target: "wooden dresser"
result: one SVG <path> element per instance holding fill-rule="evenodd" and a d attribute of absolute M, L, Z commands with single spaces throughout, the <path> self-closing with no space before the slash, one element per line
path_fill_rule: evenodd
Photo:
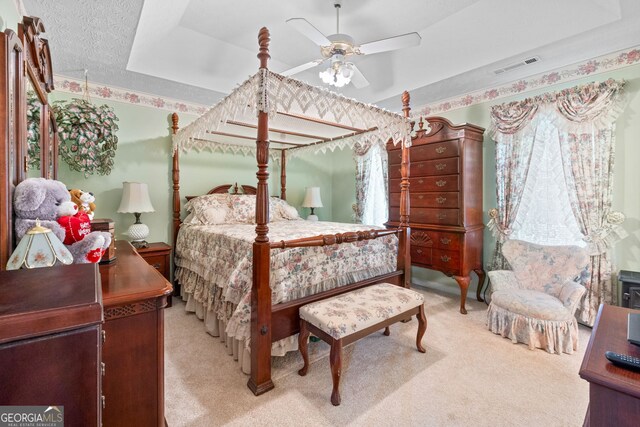
<path fill-rule="evenodd" d="M 100 426 L 101 414 L 101 360 L 102 338 L 101 333 L 102 311 L 98 272 L 96 264 L 83 264 L 30 270 L 0 271 L 0 405 L 64 406 L 64 425 L 75 426 Z"/>
<path fill-rule="evenodd" d="M 485 276 L 482 264 L 483 233 L 482 212 L 483 186 L 482 155 L 483 128 L 468 124 L 454 126 L 446 119 L 439 117 L 429 117 L 430 131 L 425 131 L 421 119 L 410 149 L 410 199 L 411 261 L 413 265 L 439 271 L 455 279 L 461 290 L 460 312 L 466 314 L 465 306 L 467 290 L 470 283 L 470 271 L 475 271 L 479 279 L 477 297 L 481 301 L 480 292 Z M 389 144 L 387 148 L 389 169 L 389 217 L 388 226 L 399 226 L 401 148 Z"/>
<path fill-rule="evenodd" d="M 605 352 L 610 351 L 635 357 L 640 357 L 640 347 L 627 342 L 627 319 L 629 313 L 638 313 L 638 310 L 601 304 L 590 338 L 579 373 L 581 377 L 589 382 L 589 405 L 584 422 L 584 426 L 637 426 L 640 418 L 640 372 L 625 369 L 614 365 L 606 359 Z"/>
<path fill-rule="evenodd" d="M 116 245 L 116 263 L 100 265 L 100 272 L 102 283 L 106 340 L 103 349 L 103 357 L 106 367 L 104 383 L 105 406 L 103 412 L 103 426 L 164 426 L 164 316 L 163 309 L 167 304 L 167 299 L 172 290 L 171 284 L 154 268 L 147 263 L 126 240 L 117 240 Z"/>
<path fill-rule="evenodd" d="M 169 281 L 170 279 L 170 262 L 171 246 L 162 242 L 157 242 L 153 243 L 149 243 L 147 247 L 143 248 L 137 248 L 136 251 L 144 258 L 146 262 L 157 270 Z"/>

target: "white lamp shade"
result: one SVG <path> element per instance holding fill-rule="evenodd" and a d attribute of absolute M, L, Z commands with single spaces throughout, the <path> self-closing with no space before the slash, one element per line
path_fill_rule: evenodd
<path fill-rule="evenodd" d="M 314 208 L 319 207 L 323 207 L 323 206 L 320 194 L 320 187 L 307 187 L 305 197 L 303 202 L 302 207 L 312 207 Z"/>
<path fill-rule="evenodd" d="M 122 213 L 133 213 L 154 212 L 154 209 L 151 203 L 148 191 L 148 187 L 146 183 L 130 182 L 123 182 L 123 190 L 121 202 L 117 212 Z"/>

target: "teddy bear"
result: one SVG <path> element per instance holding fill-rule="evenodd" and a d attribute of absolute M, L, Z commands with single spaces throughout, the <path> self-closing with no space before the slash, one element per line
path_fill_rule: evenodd
<path fill-rule="evenodd" d="M 71 201 L 75 203 L 78 207 L 80 212 L 84 212 L 89 218 L 89 220 L 93 220 L 94 216 L 94 212 L 96 208 L 94 195 L 90 192 L 86 192 L 80 189 L 70 189 L 69 192 L 71 196 Z"/>
<path fill-rule="evenodd" d="M 68 217 L 73 217 L 78 211 L 77 205 L 71 202 L 71 196 L 65 185 L 59 181 L 42 178 L 29 178 L 17 184 L 14 194 L 15 229 L 17 239 L 21 239 L 27 231 L 34 227 L 37 218 L 43 226 L 50 229 L 64 243 L 71 253 L 75 263 L 94 263 L 99 262 L 104 252 L 109 246 L 111 242 L 111 235 L 106 232 L 90 231 L 90 223 L 86 215 L 75 220 L 75 228 L 70 226 L 71 233 L 77 231 L 76 235 L 67 236 L 66 230 L 58 221 L 61 217 L 63 222 Z"/>

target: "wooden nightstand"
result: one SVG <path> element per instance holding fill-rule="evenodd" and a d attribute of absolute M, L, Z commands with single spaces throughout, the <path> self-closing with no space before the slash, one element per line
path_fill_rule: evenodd
<path fill-rule="evenodd" d="M 154 243 L 149 243 L 147 248 L 136 248 L 137 251 L 147 263 L 156 268 L 170 283 L 170 254 L 172 249 L 170 245 L 162 242 L 158 242 Z"/>

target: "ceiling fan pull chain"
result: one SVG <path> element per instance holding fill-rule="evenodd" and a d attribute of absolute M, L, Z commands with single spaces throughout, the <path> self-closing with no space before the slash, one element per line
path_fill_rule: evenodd
<path fill-rule="evenodd" d="M 339 12 L 341 7 L 341 3 L 338 1 L 337 0 L 334 4 L 334 6 L 336 10 L 337 18 L 336 23 L 337 21 L 337 27 L 336 34 L 340 34 L 339 25 Z"/>

